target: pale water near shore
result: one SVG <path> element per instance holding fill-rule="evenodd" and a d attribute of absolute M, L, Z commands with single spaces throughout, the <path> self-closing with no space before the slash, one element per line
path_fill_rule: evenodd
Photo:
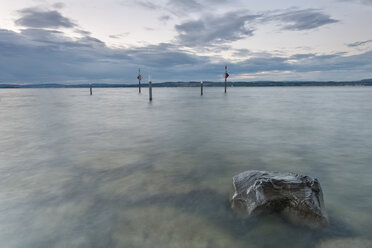
<path fill-rule="evenodd" d="M 136 89 L 93 89 L 93 96 L 89 96 L 89 89 L 0 89 L 0 247 L 251 247 L 371 247 L 372 234 L 372 88 L 364 87 L 234 88 L 229 88 L 227 96 L 223 94 L 223 88 L 204 88 L 204 97 L 199 97 L 199 88 L 153 88 L 154 102 L 148 103 L 147 88 L 139 96 Z M 331 223 L 326 230 L 316 231 L 292 225 L 275 215 L 243 220 L 230 211 L 228 202 L 232 175 L 250 169 L 303 173 L 318 178 L 323 188 L 325 203 Z"/>

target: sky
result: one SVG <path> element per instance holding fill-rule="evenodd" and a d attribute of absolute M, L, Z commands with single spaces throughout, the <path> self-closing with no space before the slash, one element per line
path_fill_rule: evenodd
<path fill-rule="evenodd" d="M 187 0 L 159 0 L 155 1 L 143 0 L 70 0 L 60 1 L 38 0 L 0 0 L 0 83 L 65 83 L 69 84 L 84 83 L 135 83 L 139 67 L 145 80 L 150 74 L 153 82 L 178 81 L 198 81 L 202 80 L 223 81 L 224 68 L 226 64 L 232 81 L 290 80 L 343 81 L 372 78 L 372 0 L 259 0 Z"/>

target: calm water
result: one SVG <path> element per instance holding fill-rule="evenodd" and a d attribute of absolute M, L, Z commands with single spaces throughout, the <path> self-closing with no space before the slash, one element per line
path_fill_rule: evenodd
<path fill-rule="evenodd" d="M 147 89 L 139 96 L 136 89 L 94 89 L 91 97 L 88 89 L 0 89 L 0 247 L 235 247 L 371 247 L 372 234 L 372 88 L 361 87 L 245 88 L 229 88 L 226 96 L 221 88 L 204 88 L 205 96 L 199 97 L 199 88 L 154 88 L 154 103 L 148 103 Z M 327 229 L 317 231 L 295 226 L 274 215 L 243 220 L 230 211 L 228 202 L 232 175 L 250 169 L 295 172 L 317 177 L 323 187 L 325 202 L 331 224 Z"/>

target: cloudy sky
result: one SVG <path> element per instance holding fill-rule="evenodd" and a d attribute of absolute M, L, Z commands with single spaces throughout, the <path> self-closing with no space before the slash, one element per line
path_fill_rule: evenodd
<path fill-rule="evenodd" d="M 144 77 L 151 73 L 154 82 L 202 80 L 223 80 L 224 64 L 228 65 L 231 79 L 235 81 L 279 80 L 357 80 L 372 77 L 372 0 L 253 0 L 159 0 L 155 1 L 145 0 L 67 0 L 63 1 L 35 0 L 0 0 L 0 83 L 80 83 L 93 82 L 136 83 L 137 68 L 141 67 Z"/>

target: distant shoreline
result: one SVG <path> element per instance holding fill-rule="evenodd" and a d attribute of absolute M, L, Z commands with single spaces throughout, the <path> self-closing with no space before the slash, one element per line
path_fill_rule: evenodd
<path fill-rule="evenodd" d="M 324 82 L 320 81 L 267 81 L 245 82 L 227 82 L 228 87 L 232 86 L 237 87 L 290 87 L 313 86 L 372 86 L 372 79 L 365 79 L 367 80 L 353 81 L 347 81 L 343 82 L 339 81 L 328 81 Z M 91 84 L 23 84 L 15 84 L 11 83 L 7 84 L 5 83 L 1 84 L 0 82 L 0 88 L 89 88 Z M 193 81 L 191 82 L 171 82 L 153 83 L 152 87 L 200 87 L 200 82 Z M 138 84 L 112 84 L 98 83 L 94 83 L 91 85 L 95 88 L 134 88 L 138 87 Z M 223 87 L 225 83 L 221 82 L 204 81 L 203 83 L 204 87 Z M 140 85 L 145 88 L 149 85 L 145 83 Z"/>

